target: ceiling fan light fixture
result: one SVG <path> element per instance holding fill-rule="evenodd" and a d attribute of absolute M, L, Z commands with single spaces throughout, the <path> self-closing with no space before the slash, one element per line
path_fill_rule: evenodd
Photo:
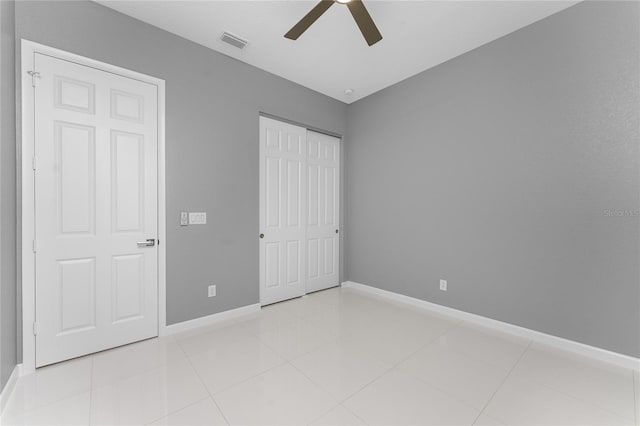
<path fill-rule="evenodd" d="M 346 4 L 350 2 L 351 1 L 353 0 L 335 0 L 339 3 L 342 4 Z"/>

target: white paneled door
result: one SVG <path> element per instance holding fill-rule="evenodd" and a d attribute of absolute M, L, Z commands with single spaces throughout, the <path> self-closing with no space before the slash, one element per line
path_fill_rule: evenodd
<path fill-rule="evenodd" d="M 36 366 L 42 366 L 158 335 L 157 210 L 157 110 L 157 86 L 37 53 L 35 53 L 35 67 L 39 74 L 35 91 L 35 216 L 36 238 L 34 244 L 36 255 Z"/>
<path fill-rule="evenodd" d="M 301 296 L 306 293 L 338 285 L 338 274 L 339 238 L 338 233 L 339 203 L 339 139 L 313 132 L 308 132 L 305 128 L 264 117 L 260 117 L 260 280 L 260 304 L 265 305 Z"/>
<path fill-rule="evenodd" d="M 307 168 L 308 172 L 307 181 L 307 198 L 308 202 L 307 213 L 307 251 L 308 257 L 306 291 L 311 292 L 325 289 L 339 285 L 338 261 L 339 251 L 339 189 L 340 139 L 320 133 L 309 131 L 307 135 Z"/>
<path fill-rule="evenodd" d="M 265 305 L 300 296 L 305 294 L 305 228 L 306 206 L 304 196 L 306 184 L 305 164 L 306 160 L 306 129 L 260 116 L 260 271 L 260 292 L 261 304 Z"/>

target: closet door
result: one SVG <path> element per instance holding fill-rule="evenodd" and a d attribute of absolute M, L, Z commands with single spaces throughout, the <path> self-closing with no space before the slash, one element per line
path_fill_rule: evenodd
<path fill-rule="evenodd" d="M 309 131 L 307 135 L 307 274 L 306 289 L 307 293 L 334 287 L 339 284 L 339 201 L 340 139 L 327 135 Z"/>
<path fill-rule="evenodd" d="M 265 305 L 305 295 L 306 259 L 306 185 L 307 129 L 260 116 L 260 202 L 260 233 L 259 237 L 260 263 L 260 304 Z"/>

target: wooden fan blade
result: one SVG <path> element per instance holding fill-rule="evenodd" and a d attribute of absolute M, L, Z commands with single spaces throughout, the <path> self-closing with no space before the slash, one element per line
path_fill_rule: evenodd
<path fill-rule="evenodd" d="M 360 30 L 369 46 L 370 46 L 382 40 L 382 36 L 371 17 L 366 8 L 361 0 L 352 0 L 346 4 L 350 11 Z"/>
<path fill-rule="evenodd" d="M 294 40 L 298 39 L 325 11 L 334 4 L 334 0 L 321 0 L 316 6 L 295 25 L 286 33 L 284 37 Z"/>

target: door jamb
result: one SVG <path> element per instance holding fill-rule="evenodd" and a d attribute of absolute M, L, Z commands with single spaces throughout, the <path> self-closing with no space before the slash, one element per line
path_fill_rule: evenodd
<path fill-rule="evenodd" d="M 20 70 L 21 90 L 21 125 L 20 156 L 21 178 L 18 182 L 17 193 L 21 196 L 19 216 L 21 223 L 21 242 L 22 304 L 22 361 L 21 376 L 35 371 L 35 357 L 36 353 L 34 328 L 35 320 L 35 255 L 33 248 L 35 237 L 35 182 L 33 166 L 34 152 L 35 100 L 32 84 L 33 78 L 28 72 L 33 70 L 35 53 L 39 53 L 154 85 L 158 88 L 158 95 L 158 232 L 158 336 L 166 335 L 166 237 L 165 134 L 165 81 L 160 79 L 27 40 L 21 39 L 21 66 Z"/>

